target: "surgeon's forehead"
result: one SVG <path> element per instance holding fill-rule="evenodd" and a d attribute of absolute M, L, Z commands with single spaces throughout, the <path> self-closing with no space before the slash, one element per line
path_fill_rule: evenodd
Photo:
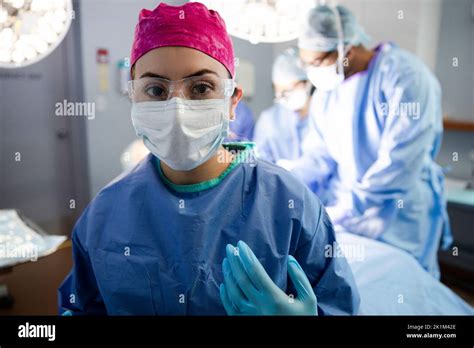
<path fill-rule="evenodd" d="M 304 81 L 296 80 L 292 80 L 294 81 L 289 81 L 281 82 L 283 81 L 275 82 L 274 83 L 274 87 L 276 92 L 290 91 L 297 88 L 298 87 L 304 86 Z"/>
<path fill-rule="evenodd" d="M 222 78 L 230 78 L 225 66 L 213 58 L 197 50 L 191 48 L 170 46 L 171 47 L 163 47 L 151 50 L 138 59 L 135 65 L 134 78 L 137 79 L 145 75 L 153 75 L 162 77 L 171 80 L 179 80 L 190 76 L 201 71 L 208 71 Z"/>
<path fill-rule="evenodd" d="M 300 59 L 304 62 L 311 62 L 315 60 L 320 59 L 324 57 L 328 54 L 328 52 L 316 51 L 308 50 L 304 49 L 300 49 L 299 51 L 299 55 Z"/>

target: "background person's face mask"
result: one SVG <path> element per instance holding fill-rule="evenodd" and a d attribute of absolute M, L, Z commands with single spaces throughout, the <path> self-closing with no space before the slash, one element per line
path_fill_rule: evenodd
<path fill-rule="evenodd" d="M 303 109 L 306 103 L 308 98 L 308 94 L 305 89 L 299 88 L 298 88 L 287 94 L 286 96 L 279 99 L 278 102 L 286 108 L 292 111 L 297 111 Z"/>
<path fill-rule="evenodd" d="M 224 138 L 228 135 L 229 127 L 229 106 L 225 99 L 189 100 L 177 98 L 166 101 L 154 101 L 138 103 L 134 103 L 132 107 L 132 121 L 137 134 L 142 137 L 145 145 L 154 155 L 164 162 L 174 170 L 187 171 L 194 169 L 209 159 L 216 153 Z"/>
<path fill-rule="evenodd" d="M 307 68 L 307 73 L 308 77 L 311 82 L 318 90 L 323 91 L 329 91 L 334 90 L 337 86 L 343 82 L 345 78 L 344 71 L 344 58 L 352 47 L 351 45 L 347 46 L 344 50 L 342 47 L 342 43 L 338 50 L 338 57 L 335 63 L 331 65 L 325 66 L 311 66 Z"/>
<path fill-rule="evenodd" d="M 315 86 L 317 90 L 324 91 L 330 91 L 336 88 L 344 79 L 344 74 L 343 70 L 338 72 L 337 65 L 339 64 L 335 63 L 328 66 L 324 66 L 316 67 L 312 66 L 307 69 L 307 74 L 310 81 Z"/>

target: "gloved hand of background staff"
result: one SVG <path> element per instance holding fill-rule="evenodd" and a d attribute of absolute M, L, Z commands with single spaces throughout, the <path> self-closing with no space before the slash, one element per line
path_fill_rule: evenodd
<path fill-rule="evenodd" d="M 288 259 L 288 272 L 297 292 L 297 297 L 293 298 L 281 290 L 271 279 L 250 248 L 244 242 L 239 241 L 236 248 L 228 243 L 226 250 L 226 257 L 223 262 L 224 284 L 220 284 L 220 294 L 221 300 L 228 315 L 318 315 L 317 308 L 317 299 L 306 275 L 294 257 L 290 255 Z"/>
<path fill-rule="evenodd" d="M 297 162 L 292 160 L 282 159 L 278 159 L 280 160 L 277 160 L 276 164 L 281 167 L 289 171 L 290 171 L 296 166 Z"/>

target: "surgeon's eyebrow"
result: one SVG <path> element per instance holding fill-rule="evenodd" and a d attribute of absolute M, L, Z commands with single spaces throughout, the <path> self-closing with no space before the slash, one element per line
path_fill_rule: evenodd
<path fill-rule="evenodd" d="M 143 74 L 139 77 L 142 78 L 147 77 L 160 78 L 169 80 L 167 79 L 169 78 L 160 75 L 149 72 L 147 72 Z"/>
<path fill-rule="evenodd" d="M 202 69 L 190 75 L 183 77 L 186 78 L 200 76 L 207 74 L 213 74 L 217 76 L 219 76 L 216 72 L 208 69 Z M 167 79 L 165 80 L 170 80 L 167 77 L 149 72 L 145 72 L 147 73 L 142 74 L 140 78 L 149 77 Z"/>
<path fill-rule="evenodd" d="M 217 76 L 219 76 L 216 72 L 208 69 L 203 69 L 185 77 L 186 78 L 200 76 L 207 74 L 213 74 Z"/>

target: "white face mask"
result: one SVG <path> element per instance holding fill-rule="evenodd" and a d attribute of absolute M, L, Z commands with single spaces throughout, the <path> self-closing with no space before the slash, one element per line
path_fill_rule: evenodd
<path fill-rule="evenodd" d="M 312 84 L 316 87 L 317 90 L 324 91 L 330 91 L 336 88 L 344 79 L 344 75 L 343 70 L 338 73 L 337 68 L 338 64 L 334 62 L 334 64 L 327 66 L 316 67 L 312 66 L 308 67 L 307 71 L 307 75 Z"/>
<path fill-rule="evenodd" d="M 137 134 L 142 137 L 145 145 L 152 153 L 174 170 L 187 171 L 194 169 L 209 159 L 216 153 L 224 138 L 228 135 L 229 127 L 229 106 L 226 99 L 188 100 L 173 97 L 171 100 L 134 103 L 132 107 L 132 121 Z"/>
<path fill-rule="evenodd" d="M 286 108 L 292 111 L 297 111 L 303 109 L 307 101 L 308 97 L 308 93 L 304 89 L 298 88 L 290 93 L 285 97 L 279 99 L 279 103 L 285 107 Z"/>
<path fill-rule="evenodd" d="M 329 91 L 334 90 L 337 86 L 343 82 L 345 78 L 344 71 L 344 66 L 343 64 L 344 58 L 352 47 L 352 45 L 348 45 L 348 46 L 344 48 L 341 38 L 341 43 L 337 46 L 338 56 L 336 63 L 328 66 L 311 66 L 307 68 L 307 74 L 308 78 L 311 82 L 318 90 L 323 91 Z"/>

